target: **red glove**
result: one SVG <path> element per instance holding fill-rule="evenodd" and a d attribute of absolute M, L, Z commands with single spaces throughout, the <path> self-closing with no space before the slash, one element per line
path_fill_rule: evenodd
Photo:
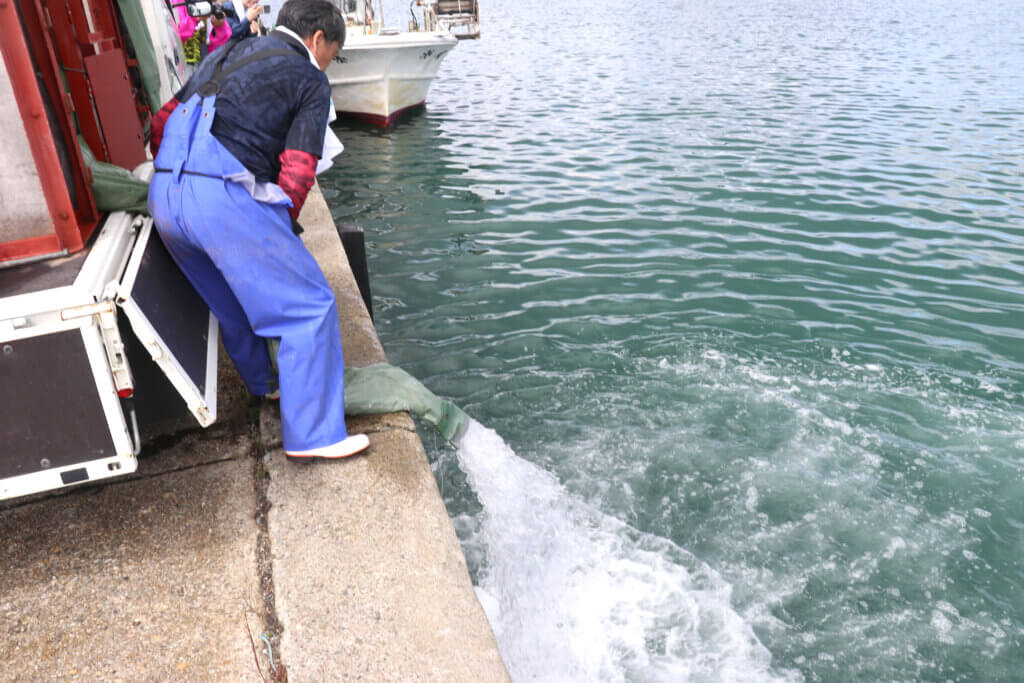
<path fill-rule="evenodd" d="M 175 98 L 171 98 L 151 120 L 151 138 L 150 142 L 152 155 L 156 157 L 161 143 L 165 125 L 168 118 L 179 103 Z"/>
<path fill-rule="evenodd" d="M 314 155 L 300 150 L 286 149 L 279 156 L 281 168 L 278 180 L 278 184 L 293 203 L 293 207 L 289 211 L 292 218 L 297 218 L 306 199 L 307 195 L 315 180 L 315 174 L 318 158 Z"/>

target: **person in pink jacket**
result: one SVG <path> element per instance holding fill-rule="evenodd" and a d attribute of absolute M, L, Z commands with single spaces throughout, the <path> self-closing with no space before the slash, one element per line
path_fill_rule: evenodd
<path fill-rule="evenodd" d="M 212 52 L 229 41 L 232 36 L 232 29 L 229 23 L 226 19 L 225 13 L 219 8 L 215 8 L 210 19 L 211 26 L 208 47 L 209 52 Z"/>
<path fill-rule="evenodd" d="M 182 42 L 184 43 L 191 39 L 200 23 L 199 19 L 189 15 L 186 6 L 183 4 L 175 7 L 175 11 L 177 20 L 177 32 Z"/>

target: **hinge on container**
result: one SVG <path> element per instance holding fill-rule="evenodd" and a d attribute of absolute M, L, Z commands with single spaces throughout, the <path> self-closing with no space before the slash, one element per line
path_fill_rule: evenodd
<path fill-rule="evenodd" d="M 117 309 L 115 303 L 108 299 L 95 304 L 78 306 L 62 310 L 59 315 L 63 321 L 82 317 L 93 316 L 97 319 L 112 376 L 118 396 L 125 398 L 132 396 L 134 392 L 134 382 L 128 362 L 124 345 L 117 324 Z"/>

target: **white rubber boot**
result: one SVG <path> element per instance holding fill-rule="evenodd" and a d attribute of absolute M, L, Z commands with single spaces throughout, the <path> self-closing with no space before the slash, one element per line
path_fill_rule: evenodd
<path fill-rule="evenodd" d="M 306 451 L 286 451 L 287 458 L 295 460 L 330 459 L 337 459 L 346 458 L 359 453 L 367 449 L 369 445 L 369 438 L 364 434 L 356 434 L 349 436 L 344 440 L 328 446 Z"/>

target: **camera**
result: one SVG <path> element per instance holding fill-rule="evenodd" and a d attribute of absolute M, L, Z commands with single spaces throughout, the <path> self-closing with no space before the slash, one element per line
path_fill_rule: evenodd
<path fill-rule="evenodd" d="M 199 1 L 185 0 L 187 1 L 179 4 L 185 4 L 188 15 L 194 18 L 199 18 L 209 16 L 213 11 L 213 3 L 208 1 Z"/>

